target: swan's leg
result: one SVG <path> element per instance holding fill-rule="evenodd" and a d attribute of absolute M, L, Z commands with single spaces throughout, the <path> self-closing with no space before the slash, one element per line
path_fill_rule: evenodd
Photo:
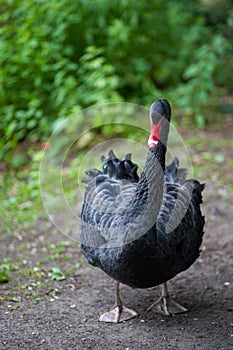
<path fill-rule="evenodd" d="M 164 283 L 162 293 L 158 300 L 150 306 L 147 310 L 149 311 L 153 309 L 154 308 L 156 308 L 158 312 L 162 313 L 162 314 L 170 316 L 170 315 L 175 314 L 187 312 L 188 310 L 184 307 L 173 300 L 171 300 L 169 296 L 167 287 L 167 283 Z"/>
<path fill-rule="evenodd" d="M 117 323 L 125 321 L 135 317 L 137 314 L 134 310 L 126 308 L 125 305 L 124 307 L 120 298 L 119 286 L 119 282 L 118 281 L 114 281 L 115 287 L 115 303 L 114 307 L 100 315 L 99 320 L 99 321 L 106 322 L 110 322 Z"/>

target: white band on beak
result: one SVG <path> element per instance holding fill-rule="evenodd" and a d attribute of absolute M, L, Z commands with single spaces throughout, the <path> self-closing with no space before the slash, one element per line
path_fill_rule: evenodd
<path fill-rule="evenodd" d="M 155 147 L 158 145 L 158 141 L 156 140 L 149 139 L 148 141 L 148 145 L 150 148 Z"/>

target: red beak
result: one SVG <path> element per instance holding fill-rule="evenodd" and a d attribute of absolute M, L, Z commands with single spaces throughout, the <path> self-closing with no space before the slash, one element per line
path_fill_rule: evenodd
<path fill-rule="evenodd" d="M 151 121 L 151 129 L 150 136 L 148 142 L 149 148 L 156 147 L 160 138 L 161 129 L 162 117 L 156 126 L 155 124 L 154 126 L 153 121 Z"/>

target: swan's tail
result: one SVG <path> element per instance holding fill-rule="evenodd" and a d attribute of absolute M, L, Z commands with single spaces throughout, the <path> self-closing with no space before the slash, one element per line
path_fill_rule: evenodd
<path fill-rule="evenodd" d="M 187 173 L 187 169 L 183 168 L 179 168 L 179 159 L 176 157 L 174 157 L 174 158 L 170 165 L 168 165 L 165 169 L 165 178 L 166 182 L 171 183 L 176 183 L 183 184 L 186 178 Z"/>
<path fill-rule="evenodd" d="M 176 156 L 174 158 L 170 165 L 167 166 L 165 170 L 165 179 L 167 184 L 179 184 L 181 185 L 185 183 L 191 183 L 192 185 L 193 191 L 193 195 L 192 193 L 193 198 L 198 204 L 202 203 L 202 192 L 205 188 L 205 184 L 201 184 L 199 181 L 191 179 L 187 180 L 186 179 L 187 173 L 187 169 L 185 168 L 179 168 L 179 160 Z"/>
<path fill-rule="evenodd" d="M 87 183 L 94 178 L 98 176 L 98 181 L 109 179 L 125 179 L 131 182 L 138 182 L 139 178 L 137 172 L 138 168 L 137 164 L 132 162 L 130 153 L 126 155 L 124 159 L 118 159 L 112 150 L 110 150 L 107 158 L 104 156 L 101 157 L 102 165 L 102 171 L 95 169 L 85 171 L 89 178 L 83 181 Z"/>

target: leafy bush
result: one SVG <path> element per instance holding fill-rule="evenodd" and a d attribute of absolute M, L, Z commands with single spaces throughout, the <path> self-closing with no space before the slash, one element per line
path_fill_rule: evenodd
<path fill-rule="evenodd" d="M 226 28 L 232 27 L 232 18 L 229 10 L 227 24 L 219 29 L 215 22 L 211 24 L 208 20 L 209 8 L 204 8 L 201 1 L 184 2 L 180 0 L 157 1 L 127 0 L 112 1 L 100 0 L 95 2 L 88 0 L 71 1 L 67 0 L 36 1 L 32 0 L 3 0 L 1 5 L 0 24 L 0 63 L 2 68 L 0 74 L 1 121 L 0 128 L 2 156 L 17 145 L 22 139 L 40 140 L 46 137 L 52 129 L 55 121 L 71 114 L 75 110 L 100 102 L 124 100 L 146 104 L 159 95 L 164 94 L 172 99 L 173 105 L 184 108 L 191 107 L 200 125 L 204 124 L 203 109 L 209 102 L 209 96 L 218 93 L 217 85 L 223 86 L 232 69 L 229 57 L 231 52 L 230 41 Z M 232 90 L 232 85 L 228 78 L 227 90 Z"/>
<path fill-rule="evenodd" d="M 227 67 L 221 67 L 220 62 L 225 62 L 225 53 L 229 50 L 229 46 L 226 40 L 222 37 L 216 35 L 211 42 L 204 44 L 194 52 L 193 61 L 185 70 L 183 76 L 186 83 L 180 84 L 177 87 L 176 91 L 170 91 L 171 97 L 172 98 L 176 99 L 176 105 L 180 107 L 184 110 L 188 108 L 195 117 L 196 124 L 200 127 L 204 127 L 206 122 L 206 117 L 207 111 L 210 115 L 216 108 L 220 102 L 217 96 L 226 92 L 226 88 L 216 83 L 216 78 L 219 73 L 221 75 Z"/>
<path fill-rule="evenodd" d="M 28 0 L 23 2 L 17 1 L 4 1 L 1 17 L 1 36 L 0 49 L 2 69 L 0 75 L 1 87 L 1 121 L 0 130 L 2 142 L 1 147 L 5 152 L 17 145 L 18 141 L 27 138 L 36 140 L 42 136 L 47 136 L 51 130 L 54 120 L 69 113 L 72 107 L 77 104 L 83 106 L 109 99 L 119 99 L 115 88 L 117 79 L 114 75 L 114 70 L 101 55 L 101 50 L 94 47 L 85 47 L 79 53 L 69 40 L 70 30 L 80 19 L 80 10 L 77 4 L 65 0 L 59 1 L 43 2 Z"/>

